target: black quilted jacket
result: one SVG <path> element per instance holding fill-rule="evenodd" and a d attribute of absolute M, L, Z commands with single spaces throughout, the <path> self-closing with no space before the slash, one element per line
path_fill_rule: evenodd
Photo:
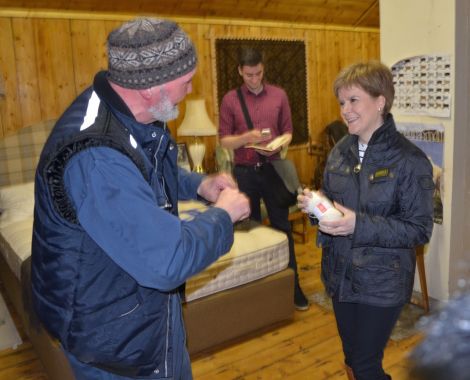
<path fill-rule="evenodd" d="M 415 267 L 415 246 L 429 242 L 433 226 L 433 191 L 432 166 L 423 152 L 397 131 L 392 115 L 390 113 L 381 127 L 373 134 L 361 165 L 359 165 L 357 136 L 347 135 L 334 147 L 329 156 L 324 174 L 323 192 L 331 199 L 356 212 L 356 222 L 354 234 L 344 237 L 335 237 L 319 232 L 319 242 L 323 249 L 322 262 L 322 279 L 328 292 L 331 296 L 337 293 L 340 301 L 362 303 L 379 306 L 394 306 L 408 302 L 411 296 Z"/>

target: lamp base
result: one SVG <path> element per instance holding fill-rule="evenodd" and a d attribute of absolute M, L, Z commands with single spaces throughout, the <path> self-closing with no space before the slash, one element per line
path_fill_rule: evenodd
<path fill-rule="evenodd" d="M 195 166 L 193 169 L 193 173 L 194 172 L 202 174 L 206 172 L 205 171 L 203 167 L 201 166 L 203 165 L 197 165 L 199 166 Z"/>
<path fill-rule="evenodd" d="M 205 172 L 202 164 L 205 153 L 206 148 L 204 144 L 200 138 L 196 137 L 195 136 L 195 141 L 194 143 L 189 145 L 188 150 L 193 163 L 193 171 L 199 173 L 203 173 Z"/>

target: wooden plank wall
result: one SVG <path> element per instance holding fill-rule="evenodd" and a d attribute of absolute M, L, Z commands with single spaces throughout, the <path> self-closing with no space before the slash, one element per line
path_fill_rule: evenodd
<path fill-rule="evenodd" d="M 20 10 L 0 10 L 0 71 L 5 83 L 6 96 L 0 97 L 0 136 L 8 135 L 18 129 L 40 121 L 58 117 L 76 96 L 91 83 L 94 73 L 106 67 L 106 37 L 108 33 L 133 15 L 120 16 L 107 14 L 81 14 L 70 12 L 47 12 Z M 334 78 L 342 67 L 355 61 L 379 58 L 379 29 L 366 29 L 295 24 L 212 19 L 174 18 L 191 37 L 197 48 L 199 59 L 198 71 L 194 79 L 192 97 L 205 97 L 209 114 L 217 124 L 217 108 L 215 94 L 213 43 L 214 38 L 223 37 L 295 39 L 305 41 L 307 48 L 308 94 L 310 133 L 312 140 L 321 141 L 321 133 L 325 125 L 339 117 L 338 107 L 331 89 Z M 302 182 L 310 183 L 317 158 L 307 153 L 307 145 L 290 148 L 289 155 L 295 162 Z M 205 139 L 208 146 L 206 156 L 206 167 L 214 167 L 214 157 L 215 137 L 209 137 Z M 179 119 L 169 125 L 176 136 L 176 127 L 184 114 L 184 103 Z"/>

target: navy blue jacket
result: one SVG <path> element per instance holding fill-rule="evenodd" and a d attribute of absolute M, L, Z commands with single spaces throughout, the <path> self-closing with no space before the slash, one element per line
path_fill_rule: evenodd
<path fill-rule="evenodd" d="M 361 165 L 359 163 L 357 136 L 347 135 L 335 145 L 328 158 L 324 174 L 323 192 L 329 198 L 356 212 L 356 221 L 354 233 L 349 236 L 333 236 L 323 233 L 319 233 L 318 241 L 322 247 L 322 279 L 328 293 L 332 296 L 337 293 L 340 301 L 361 303 L 379 306 L 396 306 L 410 301 L 414 277 L 415 263 L 415 247 L 429 241 L 433 226 L 433 191 L 432 166 L 423 152 L 397 131 L 391 114 L 388 114 L 384 123 L 371 137 Z"/>
<path fill-rule="evenodd" d="M 233 228 L 229 215 L 222 209 L 212 208 L 189 221 L 181 221 L 177 216 L 178 199 L 196 198 L 196 191 L 203 177 L 176 167 L 177 150 L 166 126 L 161 123 L 146 125 L 138 123 L 122 101 L 107 83 L 104 74 L 98 74 L 93 87 L 81 94 L 58 121 L 42 152 L 36 175 L 35 202 L 32 255 L 32 287 L 34 304 L 40 319 L 52 335 L 58 338 L 65 349 L 83 363 L 95 368 L 130 378 L 191 378 L 190 369 L 183 366 L 188 363 L 178 287 L 230 249 L 233 242 Z"/>

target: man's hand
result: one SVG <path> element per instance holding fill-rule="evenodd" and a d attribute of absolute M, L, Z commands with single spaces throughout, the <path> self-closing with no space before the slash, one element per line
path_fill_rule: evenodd
<path fill-rule="evenodd" d="M 216 203 L 215 202 L 214 207 L 218 207 L 224 209 L 230 216 L 232 223 L 245 219 L 250 215 L 250 203 L 248 197 L 237 189 L 227 187 L 221 191 Z"/>
<path fill-rule="evenodd" d="M 269 135 L 265 135 L 259 130 L 257 129 L 253 129 L 249 131 L 244 133 L 243 135 L 245 138 L 246 144 L 251 143 L 258 143 L 268 141 L 272 139 L 270 133 Z"/>
<path fill-rule="evenodd" d="M 350 235 L 354 232 L 356 219 L 356 213 L 352 210 L 345 207 L 338 203 L 334 202 L 334 206 L 343 213 L 343 217 L 337 220 L 331 221 L 321 221 L 319 225 L 319 229 L 323 232 L 331 235 L 338 236 L 346 236 Z"/>
<path fill-rule="evenodd" d="M 282 147 L 280 147 L 275 150 L 271 151 L 268 151 L 259 149 L 255 149 L 256 152 L 261 155 L 268 157 L 273 155 L 281 151 L 282 149 Z"/>
<path fill-rule="evenodd" d="M 238 188 L 236 183 L 232 176 L 226 173 L 221 173 L 214 175 L 210 175 L 204 178 L 199 186 L 197 190 L 197 194 L 202 197 L 208 201 L 213 203 L 217 201 L 221 191 L 227 188 L 237 189 Z"/>
<path fill-rule="evenodd" d="M 271 135 L 263 135 L 261 131 L 256 129 L 253 129 L 239 135 L 233 135 L 225 136 L 220 139 L 220 143 L 222 147 L 229 149 L 237 149 L 244 146 L 248 144 L 264 142 L 271 140 Z"/>

